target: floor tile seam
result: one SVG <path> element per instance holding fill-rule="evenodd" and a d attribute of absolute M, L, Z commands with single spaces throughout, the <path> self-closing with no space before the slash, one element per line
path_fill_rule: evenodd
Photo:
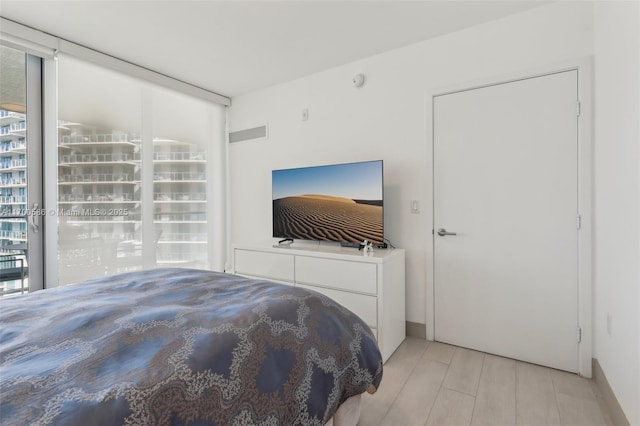
<path fill-rule="evenodd" d="M 427 344 L 416 359 L 413 366 L 410 370 L 403 382 L 402 385 L 389 405 L 381 417 L 379 424 L 383 421 L 390 412 L 392 408 L 395 404 L 403 390 L 412 376 L 420 361 L 423 357 L 425 352 L 429 345 Z"/>
<path fill-rule="evenodd" d="M 423 424 L 423 426 L 426 426 L 429 421 L 430 418 L 433 413 L 433 409 L 435 405 L 436 402 L 440 396 L 441 392 L 444 387 L 441 385 L 438 390 L 438 392 L 431 407 L 429 411 L 429 413 Z"/>
<path fill-rule="evenodd" d="M 471 426 L 473 423 L 473 419 L 476 411 L 477 401 L 477 396 L 479 389 L 483 373 L 485 368 L 486 354 L 487 353 L 483 353 L 483 356 L 481 370 L 480 375 L 478 378 L 478 384 L 477 382 L 474 398 L 474 402 L 473 409 L 471 415 L 470 422 Z"/>

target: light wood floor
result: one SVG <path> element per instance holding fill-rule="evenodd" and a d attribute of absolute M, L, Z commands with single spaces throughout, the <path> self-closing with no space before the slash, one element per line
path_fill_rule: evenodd
<path fill-rule="evenodd" d="M 577 375 L 445 344 L 413 338 L 407 338 L 385 365 L 381 386 L 374 395 L 364 394 L 362 401 L 361 417 L 358 426 L 379 425 L 408 426 L 429 425 L 523 425 L 540 426 L 555 425 L 596 426 L 611 425 L 610 417 L 599 398 L 592 382 Z"/>

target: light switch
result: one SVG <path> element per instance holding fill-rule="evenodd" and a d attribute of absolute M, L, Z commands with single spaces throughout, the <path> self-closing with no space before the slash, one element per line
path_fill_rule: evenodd
<path fill-rule="evenodd" d="M 420 211 L 419 201 L 417 200 L 411 200 L 410 207 L 410 213 L 415 214 L 419 213 Z"/>

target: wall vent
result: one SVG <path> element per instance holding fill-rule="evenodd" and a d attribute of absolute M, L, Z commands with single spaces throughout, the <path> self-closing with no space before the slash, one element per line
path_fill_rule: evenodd
<path fill-rule="evenodd" d="M 229 134 L 229 142 L 232 143 L 246 141 L 254 140 L 267 139 L 268 137 L 267 125 L 262 125 L 262 126 L 231 132 Z"/>

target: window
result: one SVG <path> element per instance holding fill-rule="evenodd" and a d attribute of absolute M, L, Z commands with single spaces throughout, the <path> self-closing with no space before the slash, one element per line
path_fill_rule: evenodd
<path fill-rule="evenodd" d="M 42 265 L 42 240 L 40 230 L 40 217 L 35 214 L 29 214 L 27 208 L 36 210 L 42 204 L 41 171 L 41 121 L 37 118 L 41 113 L 42 63 L 40 58 L 30 55 L 23 51 L 0 44 L 0 296 L 12 295 L 42 288 L 43 284 Z"/>
<path fill-rule="evenodd" d="M 47 266 L 46 287 L 123 271 L 172 265 L 223 269 L 226 250 L 224 214 L 225 184 L 225 126 L 227 98 L 21 25 L 2 19 L 3 33 L 0 109 L 0 195 L 3 209 L 15 201 L 22 208 L 46 208 L 47 215 L 39 220 L 15 224 L 0 220 L 1 236 L 28 240 L 29 288 L 41 289 L 45 283 L 43 271 Z M 10 55 L 27 64 L 13 66 Z"/>
<path fill-rule="evenodd" d="M 59 55 L 58 219 L 59 233 L 59 281 L 64 284 L 113 273 L 164 266 L 176 266 L 210 268 L 213 212 L 209 194 L 216 179 L 209 160 L 216 147 L 223 144 L 223 106 L 199 100 L 87 63 L 66 55 Z"/>

